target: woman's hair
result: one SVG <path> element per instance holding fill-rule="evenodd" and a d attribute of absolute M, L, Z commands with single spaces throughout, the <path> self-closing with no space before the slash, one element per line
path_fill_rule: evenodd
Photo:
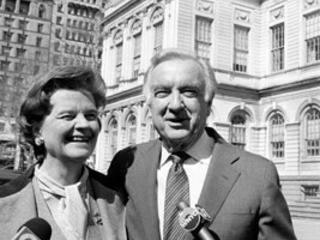
<path fill-rule="evenodd" d="M 64 89 L 80 91 L 84 91 L 91 94 L 95 102 L 97 108 L 103 107 L 106 103 L 106 95 L 105 97 L 106 87 L 104 82 L 100 75 L 96 73 L 90 68 L 84 67 L 66 66 L 68 67 L 58 67 L 37 79 L 27 93 L 25 100 L 21 103 L 20 112 L 18 118 L 18 122 L 20 126 L 20 131 L 24 141 L 32 146 L 36 157 L 39 161 L 45 154 L 45 149 L 43 145 L 39 146 L 35 145 L 35 138 L 45 117 L 50 114 L 52 107 L 50 103 L 50 98 L 57 90 Z"/>
<path fill-rule="evenodd" d="M 205 100 L 210 106 L 217 90 L 217 83 L 214 72 L 212 68 L 208 62 L 197 57 L 192 53 L 183 51 L 179 49 L 166 49 L 161 52 L 155 55 L 151 60 L 151 65 L 144 76 L 144 81 L 143 92 L 146 98 L 146 102 L 148 103 L 150 98 L 150 76 L 153 70 L 159 65 L 164 62 L 174 60 L 180 60 L 185 61 L 190 60 L 199 66 L 200 72 L 200 80 L 204 81 L 205 85 L 205 90 L 204 97 L 205 95 Z"/>

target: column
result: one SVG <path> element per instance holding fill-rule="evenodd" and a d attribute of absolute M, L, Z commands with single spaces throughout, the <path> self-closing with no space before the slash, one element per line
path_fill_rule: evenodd
<path fill-rule="evenodd" d="M 1 4 L 0 9 L 0 10 L 4 10 L 5 9 L 6 1 L 7 0 L 2 0 L 2 2 L 0 4 Z"/>
<path fill-rule="evenodd" d="M 300 144 L 300 123 L 298 122 L 293 122 L 285 125 L 286 131 L 285 152 L 285 175 L 298 175 L 299 173 L 300 152 L 301 151 Z"/>
<path fill-rule="evenodd" d="M 14 12 L 17 13 L 21 12 L 20 11 L 20 1 L 22 0 L 16 0 L 15 8 Z"/>

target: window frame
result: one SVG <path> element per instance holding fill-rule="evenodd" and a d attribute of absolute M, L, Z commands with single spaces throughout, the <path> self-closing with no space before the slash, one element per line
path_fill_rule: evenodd
<path fill-rule="evenodd" d="M 233 56 L 233 71 L 235 71 L 241 73 L 247 73 L 248 71 L 249 57 L 249 41 L 250 27 L 249 27 L 236 24 L 234 26 L 234 46 L 233 51 L 234 49 Z M 244 60 L 245 64 L 243 66 L 237 63 L 244 59 L 241 59 L 240 59 L 238 54 L 244 55 L 245 60 Z M 239 31 L 238 32 L 243 31 L 241 34 L 243 34 L 244 32 L 245 38 L 244 40 L 242 35 L 238 39 L 239 35 L 237 33 L 237 29 Z M 241 43 L 239 47 L 239 41 L 240 41 L 242 40 L 246 41 Z M 238 69 L 238 65 L 240 69 Z"/>
<path fill-rule="evenodd" d="M 212 27 L 213 19 L 206 17 L 198 15 L 196 15 L 195 18 L 194 40 L 194 49 L 197 56 L 202 59 L 206 61 L 210 61 L 211 51 L 211 50 L 213 43 L 213 37 L 212 35 L 213 31 Z M 208 32 L 204 31 L 206 30 L 210 30 Z M 203 53 L 208 52 L 205 54 Z"/>
<path fill-rule="evenodd" d="M 283 71 L 285 68 L 285 40 L 286 36 L 285 31 L 285 22 L 281 22 L 270 26 L 271 38 L 271 47 L 270 51 L 271 67 L 271 72 L 276 72 Z M 278 32 L 279 27 L 282 28 Z"/>

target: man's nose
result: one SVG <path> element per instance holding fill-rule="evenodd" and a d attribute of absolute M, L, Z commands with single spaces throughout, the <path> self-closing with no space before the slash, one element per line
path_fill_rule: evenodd
<path fill-rule="evenodd" d="M 183 108 L 183 99 L 181 95 L 179 94 L 181 93 L 173 93 L 170 99 L 169 106 L 170 109 L 175 110 L 181 110 L 179 109 Z"/>

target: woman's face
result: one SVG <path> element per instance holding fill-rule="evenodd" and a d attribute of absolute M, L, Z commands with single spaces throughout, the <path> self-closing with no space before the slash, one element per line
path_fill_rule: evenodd
<path fill-rule="evenodd" d="M 59 89 L 50 97 L 50 103 L 52 107 L 51 113 L 45 117 L 42 125 L 40 129 L 40 133 L 43 138 L 47 154 L 45 158 L 46 160 L 55 159 L 61 161 L 72 161 L 76 163 L 83 163 L 92 153 L 95 147 L 98 134 L 100 130 L 100 126 L 98 120 L 98 112 L 93 98 L 91 94 L 73 90 Z"/>

